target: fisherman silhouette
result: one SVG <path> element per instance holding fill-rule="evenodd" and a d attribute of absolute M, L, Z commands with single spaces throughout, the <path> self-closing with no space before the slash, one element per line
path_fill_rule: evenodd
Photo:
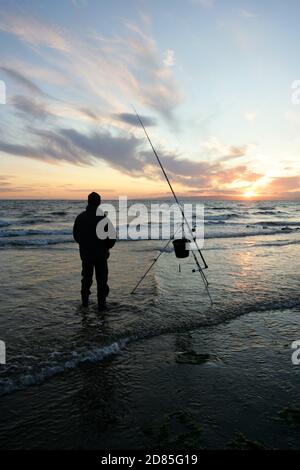
<path fill-rule="evenodd" d="M 109 250 L 114 246 L 116 241 L 115 237 L 98 238 L 96 231 L 97 226 L 100 221 L 108 222 L 104 225 L 106 233 L 115 234 L 115 230 L 110 221 L 98 208 L 101 203 L 101 196 L 93 191 L 88 197 L 88 204 L 85 211 L 80 214 L 76 217 L 73 229 L 73 235 L 74 239 L 79 245 L 80 256 L 82 263 L 82 275 L 81 288 L 82 306 L 88 307 L 91 286 L 93 282 L 93 274 L 95 270 L 97 285 L 98 309 L 102 310 L 106 308 L 106 298 L 109 292 L 109 287 L 107 283 L 108 279 L 108 265 L 107 261 L 110 255 Z"/>

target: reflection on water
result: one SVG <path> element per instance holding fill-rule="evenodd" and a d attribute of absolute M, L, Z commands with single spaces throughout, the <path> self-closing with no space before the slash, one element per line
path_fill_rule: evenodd
<path fill-rule="evenodd" d="M 170 251 L 162 254 L 158 263 L 134 296 L 129 293 L 164 243 L 158 241 L 118 242 L 110 257 L 110 280 L 111 292 L 108 311 L 101 314 L 97 312 L 95 293 L 90 308 L 80 308 L 80 262 L 76 245 L 68 242 L 60 243 L 58 239 L 69 235 L 47 234 L 10 236 L 0 232 L 0 237 L 10 243 L 2 246 L 0 281 L 1 287 L 0 338 L 7 343 L 7 364 L 0 369 L 0 381 L 1 407 L 22 407 L 25 417 L 24 396 L 34 406 L 35 420 L 48 410 L 48 400 L 59 406 L 61 396 L 72 399 L 67 405 L 62 397 L 64 414 L 58 415 L 52 413 L 49 429 L 66 429 L 74 425 L 87 430 L 67 441 L 73 445 L 75 437 L 88 445 L 96 445 L 92 432 L 100 434 L 116 425 L 116 443 L 120 436 L 123 413 L 132 429 L 136 429 L 131 407 L 140 407 L 143 400 L 140 395 L 135 399 L 142 401 L 134 403 L 127 393 L 131 379 L 141 394 L 145 388 L 147 367 L 152 370 L 152 381 L 156 384 L 156 373 L 163 369 L 166 381 L 147 391 L 148 402 L 144 404 L 151 414 L 172 402 L 169 385 L 173 383 L 178 400 L 195 380 L 199 387 L 203 386 L 200 376 L 195 378 L 188 365 L 178 364 L 174 367 L 174 354 L 191 352 L 209 354 L 210 359 L 202 366 L 208 375 L 205 380 L 214 381 L 215 368 L 223 368 L 229 359 L 220 345 L 204 342 L 205 328 L 225 324 L 231 319 L 241 317 L 234 343 L 228 339 L 227 348 L 233 354 L 238 351 L 248 351 L 248 338 L 258 355 L 255 361 L 260 362 L 258 351 L 270 348 L 280 354 L 277 343 L 282 347 L 283 341 L 290 343 L 289 334 L 293 331 L 292 314 L 286 316 L 288 323 L 286 332 L 283 323 L 272 325 L 272 314 L 268 318 L 268 323 L 264 324 L 264 312 L 271 310 L 276 313 L 290 308 L 296 312 L 299 305 L 299 250 L 300 234 L 295 224 L 298 205 L 291 203 L 266 204 L 267 209 L 258 209 L 258 203 L 241 206 L 237 203 L 221 203 L 213 210 L 215 203 L 210 203 L 209 214 L 216 216 L 207 227 L 210 238 L 206 239 L 204 251 L 209 267 L 207 274 L 214 303 L 211 307 L 199 274 L 191 272 L 194 267 L 192 257 L 181 262 L 181 272 L 178 272 L 178 261 Z M 21 221 L 36 218 L 35 228 L 51 230 L 67 230 L 76 212 L 80 210 L 80 202 L 53 202 L 55 207 L 50 208 L 44 201 L 30 214 L 23 203 L 10 202 L 10 212 L 0 206 L 0 230 L 22 230 Z M 255 236 L 247 231 L 244 220 L 250 220 L 257 231 L 257 217 L 284 223 L 289 219 L 294 231 L 282 234 L 280 227 L 263 229 L 263 234 Z M 252 325 L 245 313 L 260 312 L 262 320 Z M 34 401 L 40 387 L 47 389 L 41 402 Z M 196 401 L 197 389 L 193 390 L 195 404 L 204 399 L 204 389 Z M 124 446 L 127 438 L 132 441 L 132 435 L 123 429 Z M 228 214 L 234 211 L 239 215 L 228 223 Z M 281 373 L 282 387 L 286 391 L 287 378 Z M 14 246 L 11 242 L 17 238 L 27 244 Z M 202 337 L 199 349 L 193 331 Z M 282 211 L 275 214 L 254 214 L 254 212 Z M 245 357 L 240 370 L 248 369 Z M 55 240 L 55 244 L 43 243 L 50 238 Z M 162 395 L 160 407 L 154 402 Z M 218 380 L 227 380 L 225 371 Z M 40 245 L 32 245 L 32 240 L 39 240 Z M 168 363 L 173 365 L 169 370 L 163 367 Z M 118 410 L 118 399 L 124 408 Z M 16 419 L 11 426 L 19 427 Z M 137 354 L 142 359 L 137 365 Z M 40 222 L 44 218 L 53 222 Z M 144 442 L 139 429 L 140 442 Z M 110 433 L 109 440 L 115 442 Z M 287 382 L 293 387 L 293 380 Z"/>

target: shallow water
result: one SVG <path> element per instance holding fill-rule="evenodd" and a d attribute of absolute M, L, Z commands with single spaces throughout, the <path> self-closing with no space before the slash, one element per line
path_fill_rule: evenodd
<path fill-rule="evenodd" d="M 126 372 L 134 373 L 141 392 L 144 386 L 150 398 L 161 390 L 161 407 L 168 409 L 173 370 L 175 390 L 182 390 L 182 397 L 187 391 L 187 381 L 194 381 L 194 371 L 182 381 L 178 367 L 189 370 L 189 366 L 174 365 L 163 388 L 157 386 L 151 391 L 146 383 L 144 368 L 153 367 L 152 376 L 155 381 L 155 361 L 165 364 L 176 338 L 191 334 L 195 338 L 201 338 L 200 346 L 218 336 L 223 324 L 229 331 L 223 347 L 220 335 L 217 355 L 226 369 L 222 374 L 229 374 L 231 365 L 227 370 L 227 354 L 235 355 L 235 379 L 244 377 L 245 364 L 239 364 L 237 349 L 255 352 L 257 362 L 266 360 L 264 355 L 270 330 L 261 328 L 255 335 L 258 346 L 253 345 L 253 331 L 257 322 L 269 321 L 274 337 L 270 343 L 271 357 L 277 346 L 289 365 L 278 380 L 282 394 L 274 393 L 277 407 L 298 378 L 287 354 L 290 343 L 296 339 L 299 314 L 299 265 L 300 219 L 299 204 L 292 202 L 261 202 L 257 203 L 207 202 L 205 212 L 206 220 L 204 253 L 209 266 L 207 273 L 214 302 L 211 306 L 198 273 L 191 273 L 194 266 L 191 257 L 181 263 L 181 273 L 178 272 L 178 262 L 170 248 L 164 252 L 153 270 L 134 296 L 129 293 L 153 258 L 159 253 L 166 242 L 157 240 L 120 241 L 112 251 L 110 262 L 110 278 L 111 292 L 108 311 L 104 316 L 97 313 L 95 298 L 88 310 L 81 308 L 79 302 L 80 278 L 80 263 L 77 247 L 70 239 L 72 220 L 85 207 L 81 202 L 59 201 L 2 201 L 0 209 L 1 296 L 0 339 L 6 342 L 8 364 L 0 366 L 1 409 L 6 410 L 0 433 L 2 445 L 13 445 L 13 437 L 7 431 L 7 427 L 26 426 L 25 398 L 34 404 L 35 427 L 44 426 L 39 420 L 47 401 L 65 406 L 68 414 L 51 413 L 52 424 L 58 429 L 67 429 L 79 413 L 76 401 L 70 410 L 64 397 L 79 393 L 84 375 L 86 394 L 97 382 L 117 366 L 116 381 L 121 381 L 122 387 L 116 391 L 113 384 L 110 391 L 117 394 L 119 403 L 127 403 Z M 47 445 L 44 440 L 36 442 L 33 433 L 26 437 L 22 432 L 15 442 L 16 446 Z M 266 394 L 274 379 L 270 368 L 264 367 L 261 372 Z M 219 401 L 225 392 L 222 387 L 215 392 L 210 391 L 210 406 Z M 115 410 L 115 420 L 120 420 L 116 402 L 112 404 L 105 388 L 103 401 Z M 118 437 L 134 446 L 134 439 L 126 430 L 116 432 Z M 86 403 L 86 415 L 80 411 L 84 423 L 96 399 L 91 389 L 92 399 Z M 64 442 L 66 446 L 78 446 L 79 436 L 75 433 Z M 158 413 L 149 397 L 147 412 L 157 421 Z M 97 446 L 92 427 L 86 438 L 85 445 Z M 100 436 L 103 441 L 115 445 L 112 431 Z M 223 445 L 224 441 L 211 436 L 206 445 Z M 263 403 L 264 398 L 255 400 L 255 391 L 252 405 Z M 197 402 L 205 404 L 203 389 Z M 12 409 L 23 418 L 11 417 Z M 225 419 L 223 412 L 219 409 L 219 420 Z M 197 389 L 192 388 L 191 398 L 197 394 Z M 234 342 L 230 338 L 234 327 Z M 141 436 L 136 443 L 143 445 Z M 41 401 L 36 399 L 40 389 Z M 252 347 L 248 349 L 249 335 Z M 276 320 L 272 327 L 272 314 Z M 130 412 L 127 418 L 135 419 Z"/>

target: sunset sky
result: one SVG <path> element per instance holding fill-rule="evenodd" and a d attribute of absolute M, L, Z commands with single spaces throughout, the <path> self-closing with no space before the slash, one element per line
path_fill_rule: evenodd
<path fill-rule="evenodd" d="M 0 104 L 0 198 L 51 198 L 80 199 L 93 189 L 100 192 L 104 198 L 115 198 L 121 195 L 136 198 L 167 196 L 169 192 L 132 109 L 132 103 L 140 113 L 176 190 L 182 196 L 198 196 L 225 198 L 300 198 L 300 105 L 292 102 L 293 82 L 300 79 L 299 42 L 300 1 L 295 0 L 45 0 L 1 0 L 0 31 L 1 50 L 0 79 L 6 84 L 6 104 Z"/>

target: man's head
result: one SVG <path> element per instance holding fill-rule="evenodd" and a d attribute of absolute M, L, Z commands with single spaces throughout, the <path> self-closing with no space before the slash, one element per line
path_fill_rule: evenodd
<path fill-rule="evenodd" d="M 101 203 L 101 197 L 98 193 L 94 192 L 93 192 L 88 195 L 88 204 L 91 206 L 98 207 Z"/>

